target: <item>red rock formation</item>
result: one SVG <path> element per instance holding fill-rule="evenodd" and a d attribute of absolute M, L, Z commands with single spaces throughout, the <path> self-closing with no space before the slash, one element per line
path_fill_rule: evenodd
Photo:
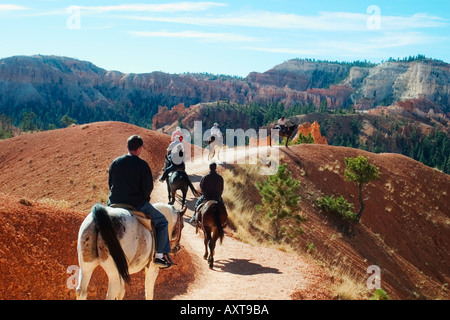
<path fill-rule="evenodd" d="M 308 122 L 303 123 L 298 126 L 298 131 L 293 140 L 294 143 L 299 139 L 300 133 L 307 137 L 310 133 L 314 140 L 315 145 L 316 144 L 323 144 L 328 145 L 326 137 L 323 137 L 320 132 L 320 127 L 319 123 L 316 121 L 312 124 Z"/>
<path fill-rule="evenodd" d="M 169 110 L 167 106 L 159 106 L 158 111 L 158 112 L 153 118 L 153 129 L 155 130 L 166 125 L 171 124 L 175 122 L 180 118 L 178 117 L 184 117 L 188 112 L 189 108 L 185 108 L 184 103 L 180 103 Z"/>

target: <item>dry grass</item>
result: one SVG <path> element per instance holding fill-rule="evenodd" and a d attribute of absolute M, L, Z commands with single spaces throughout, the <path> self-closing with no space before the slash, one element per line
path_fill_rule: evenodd
<path fill-rule="evenodd" d="M 227 170 L 222 173 L 225 183 L 225 189 L 223 197 L 226 204 L 229 216 L 230 225 L 234 232 L 234 236 L 244 242 L 256 245 L 269 247 L 288 252 L 299 252 L 294 243 L 273 243 L 270 230 L 271 230 L 270 221 L 262 214 L 255 209 L 256 204 L 261 202 L 260 195 L 254 183 L 264 181 L 266 176 L 261 175 L 258 166 L 245 164 L 247 165 L 236 166 L 231 170 Z M 309 258 L 313 259 L 316 263 L 325 267 L 328 271 L 334 280 L 334 284 L 331 289 L 335 297 L 344 300 L 358 300 L 368 298 L 369 294 L 363 279 L 359 279 L 355 274 L 351 273 L 351 268 L 347 266 L 342 262 L 336 264 L 336 261 L 331 261 L 317 252 L 310 254 Z"/>
<path fill-rule="evenodd" d="M 258 167 L 254 165 L 237 166 L 234 170 L 228 170 L 222 173 L 225 182 L 225 186 L 223 196 L 224 202 L 227 203 L 227 209 L 229 216 L 229 220 L 233 229 L 235 236 L 245 242 L 253 244 L 260 244 L 262 240 L 267 238 L 267 231 L 270 227 L 269 222 L 261 217 L 261 214 L 255 208 L 255 202 L 254 195 L 258 193 L 254 183 L 264 176 L 259 176 Z"/>

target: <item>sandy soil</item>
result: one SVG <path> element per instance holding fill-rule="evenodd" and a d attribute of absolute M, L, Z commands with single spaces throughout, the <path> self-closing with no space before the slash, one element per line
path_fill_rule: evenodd
<path fill-rule="evenodd" d="M 202 233 L 195 234 L 195 229 L 186 222 L 182 238 L 184 249 L 173 259 L 179 264 L 174 268 L 160 273 L 155 285 L 155 300 L 206 299 L 334 299 L 329 290 L 332 281 L 337 282 L 337 277 L 331 278 L 325 270 L 311 261 L 303 248 L 313 242 L 317 253 L 329 261 L 345 267 L 365 282 L 369 265 L 377 265 L 382 269 L 381 285 L 393 299 L 449 299 L 450 233 L 450 177 L 404 156 L 392 154 L 374 154 L 355 149 L 316 145 L 300 145 L 287 149 L 279 147 L 281 161 L 287 164 L 294 178 L 301 181 L 301 211 L 308 221 L 302 226 L 304 233 L 298 239 L 300 251 L 297 255 L 245 244 L 233 238 L 229 231 L 222 244 L 216 247 L 216 266 L 211 271 L 203 257 L 204 250 Z M 77 235 L 79 227 L 94 203 L 107 201 L 107 177 L 109 164 L 116 157 L 126 152 L 125 140 L 133 133 L 144 137 L 145 147 L 142 157 L 151 165 L 155 180 L 152 202 L 167 202 L 167 189 L 157 179 L 161 173 L 165 150 L 170 141 L 170 136 L 120 122 L 101 122 L 57 130 L 28 134 L 0 141 L 0 299 L 75 299 L 75 292 L 66 285 L 71 276 L 67 267 L 77 265 Z M 352 232 L 345 231 L 348 225 L 317 207 L 317 198 L 324 195 L 341 194 L 358 208 L 357 186 L 344 180 L 345 157 L 355 157 L 360 154 L 367 156 L 380 168 L 381 179 L 372 183 L 364 189 L 366 208 L 360 224 L 352 225 Z M 107 280 L 101 268 L 96 268 L 89 287 L 88 299 L 105 299 Z M 144 299 L 144 273 L 133 274 L 131 283 L 127 285 L 125 299 Z M 208 161 L 187 162 L 187 171 L 196 186 L 208 169 Z M 190 217 L 196 200 L 189 191 L 186 219 Z M 229 163 L 221 163 L 220 169 L 229 168 Z M 238 149 L 239 158 L 244 155 Z"/>
<path fill-rule="evenodd" d="M 191 257 L 195 270 L 195 280 L 188 285 L 186 292 L 176 294 L 172 299 L 179 300 L 189 299 L 194 300 L 223 300 L 227 299 L 250 300 L 286 300 L 291 299 L 294 292 L 301 293 L 302 299 L 332 299 L 331 294 L 328 289 L 331 283 L 330 278 L 324 269 L 296 254 L 291 254 L 274 249 L 253 246 L 237 240 L 228 232 L 221 245 L 218 241 L 215 252 L 215 261 L 214 270 L 210 269 L 203 257 L 205 251 L 203 241 L 203 233 L 200 229 L 196 235 L 195 228 L 191 224 L 185 223 L 182 239 L 182 244 Z M 186 170 L 190 176 L 197 177 L 197 179 L 208 172 L 208 161 L 205 154 L 201 163 L 187 163 Z M 165 183 L 158 183 L 152 195 L 153 200 L 159 202 L 166 201 L 167 193 Z M 250 153 L 258 152 L 256 148 L 250 149 L 227 150 L 233 153 L 232 158 L 238 161 Z M 189 204 L 186 216 L 190 217 L 193 213 L 192 209 L 196 200 L 189 190 L 187 201 Z M 219 165 L 219 172 L 227 163 L 215 159 Z M 198 189 L 198 181 L 193 184 Z M 178 201 L 176 207 L 182 206 Z M 221 159 L 225 159 L 225 155 L 221 155 Z"/>

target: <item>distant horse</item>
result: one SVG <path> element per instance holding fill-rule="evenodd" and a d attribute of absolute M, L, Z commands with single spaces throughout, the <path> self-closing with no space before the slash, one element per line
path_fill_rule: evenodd
<path fill-rule="evenodd" d="M 204 259 L 208 261 L 210 269 L 213 269 L 214 259 L 213 257 L 217 239 L 220 239 L 220 243 L 222 243 L 224 235 L 224 228 L 227 223 L 227 212 L 225 206 L 221 202 L 214 200 L 210 200 L 200 205 L 197 209 L 197 226 L 196 233 L 199 227 L 203 230 L 204 236 L 204 240 L 205 250 Z M 209 248 L 209 257 L 208 254 L 208 246 Z"/>
<path fill-rule="evenodd" d="M 278 125 L 272 128 L 272 130 L 270 130 L 269 136 L 270 140 L 270 146 L 272 146 L 272 137 L 271 133 L 273 129 L 278 129 L 279 131 L 279 137 L 284 138 L 282 137 L 286 137 L 286 142 L 285 146 L 288 147 L 288 141 L 294 132 L 297 126 L 298 125 L 295 124 L 291 125 L 286 125 L 282 127 L 282 128 Z"/>
<path fill-rule="evenodd" d="M 172 205 L 175 203 L 175 196 L 177 190 L 181 190 L 183 196 L 181 201 L 182 207 L 184 207 L 188 188 L 190 188 L 195 197 L 201 196 L 200 195 L 193 185 L 184 169 L 181 168 L 176 171 L 172 172 L 166 180 L 168 194 L 169 204 Z M 165 163 L 163 170 L 167 169 L 171 164 L 171 159 L 167 157 Z"/>
<path fill-rule="evenodd" d="M 145 267 L 145 287 L 146 299 L 153 299 L 155 281 L 159 272 L 159 267 L 154 263 L 155 245 L 155 238 L 152 232 L 137 220 L 139 219 L 127 209 L 107 207 L 97 203 L 83 222 L 79 230 L 77 250 L 80 269 L 78 286 L 76 292 L 77 299 L 87 299 L 87 288 L 94 269 L 100 265 L 106 273 L 109 281 L 106 299 L 123 299 L 125 292 L 125 282 L 129 282 L 131 274 L 137 273 Z M 168 221 L 169 237 L 172 251 L 175 255 L 180 249 L 181 231 L 183 227 L 183 216 L 186 210 L 178 211 L 173 206 L 161 203 L 157 203 L 153 205 L 164 214 Z"/>
<path fill-rule="evenodd" d="M 217 155 L 218 160 L 220 160 L 220 149 L 223 145 L 223 135 L 224 137 L 223 133 L 222 136 L 212 135 L 208 138 L 207 139 L 206 143 L 207 143 L 206 149 L 208 150 L 208 160 L 212 160 L 214 158 L 216 151 L 216 147 L 218 148 Z"/>

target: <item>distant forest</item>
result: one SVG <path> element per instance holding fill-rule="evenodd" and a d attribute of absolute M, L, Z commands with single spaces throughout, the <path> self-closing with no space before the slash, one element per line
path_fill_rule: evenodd
<path fill-rule="evenodd" d="M 209 104 L 206 122 L 216 122 L 214 108 L 226 109 L 230 115 L 229 120 L 220 124 L 225 128 L 234 128 L 237 119 L 248 118 L 248 127 L 257 129 L 267 126 L 283 116 L 288 118 L 306 115 L 305 121 L 318 121 L 321 127 L 321 134 L 327 138 L 329 145 L 352 147 L 376 153 L 392 152 L 402 154 L 450 175 L 450 138 L 448 134 L 437 129 L 428 135 L 423 134 L 419 129 L 418 125 L 413 120 L 406 123 L 404 118 L 400 118 L 381 116 L 368 116 L 364 118 L 352 109 L 338 109 L 330 112 L 325 104 L 317 108 L 310 104 L 297 104 L 287 109 L 283 103 L 254 103 L 246 105 L 240 105 L 228 102 L 219 102 Z M 38 117 L 33 111 L 23 112 L 19 121 L 0 113 L 0 139 L 12 137 L 15 124 L 23 131 L 32 131 L 45 130 L 66 127 L 72 124 L 111 120 L 122 121 L 148 128 L 150 127 L 152 115 L 157 112 L 157 108 L 153 108 L 152 112 L 148 112 L 149 105 L 139 108 L 128 109 L 126 117 L 122 117 L 117 112 L 111 115 L 107 112 L 102 114 L 100 109 L 98 114 L 90 119 L 90 114 L 86 114 L 76 120 L 66 114 L 56 114 L 46 110 L 45 115 L 53 114 L 51 118 L 42 118 L 43 114 Z M 368 121 L 377 129 L 377 133 L 372 137 L 368 137 L 366 142 L 362 143 L 362 126 L 363 120 Z"/>

